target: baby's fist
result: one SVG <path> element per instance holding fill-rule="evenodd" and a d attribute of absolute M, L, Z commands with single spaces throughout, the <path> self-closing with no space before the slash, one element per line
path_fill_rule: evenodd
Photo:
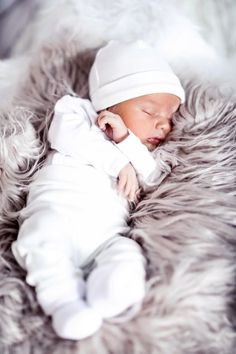
<path fill-rule="evenodd" d="M 117 143 L 119 143 L 125 139 L 129 134 L 128 130 L 122 119 L 119 115 L 113 113 L 107 110 L 104 110 L 98 115 L 97 122 L 98 125 L 105 133 L 110 139 Z"/>

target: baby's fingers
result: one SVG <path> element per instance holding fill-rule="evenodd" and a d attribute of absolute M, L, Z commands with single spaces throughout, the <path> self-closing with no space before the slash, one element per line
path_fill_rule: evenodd
<path fill-rule="evenodd" d="M 128 198 L 131 202 L 135 202 L 137 199 L 136 193 L 137 191 L 137 186 L 136 179 L 133 180 L 133 178 L 130 182 L 130 189 L 129 193 Z"/>
<path fill-rule="evenodd" d="M 124 188 L 123 193 L 125 197 L 130 200 L 132 193 L 132 185 L 131 181 L 132 182 L 129 175 L 128 177 L 127 175 L 127 180 L 125 185 Z"/>
<path fill-rule="evenodd" d="M 120 194 L 121 192 L 123 196 L 130 200 L 133 198 L 132 186 L 131 181 L 129 177 L 129 175 L 123 174 L 122 174 L 119 179 L 118 182 L 118 190 Z"/>
<path fill-rule="evenodd" d="M 125 197 L 131 202 L 135 202 L 137 199 L 136 193 L 138 188 L 138 186 L 136 176 L 134 179 L 132 176 L 128 176 L 126 186 L 125 184 L 124 193 Z"/>
<path fill-rule="evenodd" d="M 127 181 L 127 175 L 125 174 L 120 174 L 118 180 L 117 184 L 118 190 L 120 193 L 124 193 L 124 191 Z"/>
<path fill-rule="evenodd" d="M 99 115 L 97 119 L 97 123 L 100 128 L 100 129 L 105 130 L 106 128 L 106 124 L 109 123 L 109 120 L 107 116 L 106 115 L 105 111 L 102 111 Z"/>
<path fill-rule="evenodd" d="M 137 199 L 137 194 L 136 196 L 137 188 L 135 184 L 134 185 L 133 183 L 131 192 L 130 196 L 130 200 L 131 202 L 135 202 Z"/>

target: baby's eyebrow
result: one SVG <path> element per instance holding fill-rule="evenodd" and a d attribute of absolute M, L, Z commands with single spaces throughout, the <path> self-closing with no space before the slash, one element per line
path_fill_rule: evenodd
<path fill-rule="evenodd" d="M 151 107 L 151 109 L 157 110 L 159 105 L 155 102 L 152 100 L 146 100 L 145 102 L 141 102 L 140 105 L 142 107 Z"/>
<path fill-rule="evenodd" d="M 150 98 L 148 99 L 143 103 L 151 103 L 153 105 L 158 105 L 158 103 L 154 100 Z"/>

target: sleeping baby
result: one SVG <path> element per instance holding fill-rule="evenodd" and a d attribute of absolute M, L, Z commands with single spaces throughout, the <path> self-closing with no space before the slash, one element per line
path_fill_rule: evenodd
<path fill-rule="evenodd" d="M 98 51 L 89 76 L 89 86 L 90 100 L 70 95 L 66 95 L 57 101 L 48 135 L 51 150 L 43 167 L 36 173 L 30 186 L 26 206 L 20 213 L 19 222 L 20 226 L 17 240 L 12 244 L 12 251 L 17 261 L 27 272 L 26 280 L 28 284 L 35 287 L 38 301 L 45 313 L 52 317 L 52 326 L 59 337 L 74 340 L 80 340 L 93 334 L 101 327 L 103 320 L 117 316 L 133 306 L 141 303 L 145 295 L 145 260 L 140 247 L 135 241 L 127 237 L 128 227 L 127 223 L 132 202 L 137 202 L 140 187 L 155 184 L 155 176 L 159 175 L 152 152 L 166 137 L 172 128 L 172 117 L 184 100 L 184 91 L 179 80 L 167 63 L 156 50 L 142 41 L 127 43 L 111 41 Z M 90 271 L 86 276 L 84 270 L 89 266 Z"/>

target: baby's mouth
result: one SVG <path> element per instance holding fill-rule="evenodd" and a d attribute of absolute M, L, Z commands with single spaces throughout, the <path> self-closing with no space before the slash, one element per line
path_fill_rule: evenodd
<path fill-rule="evenodd" d="M 148 143 L 152 145 L 157 145 L 155 146 L 159 145 L 159 144 L 161 141 L 162 140 L 156 137 L 150 137 L 152 138 L 148 138 L 147 141 Z"/>
<path fill-rule="evenodd" d="M 164 140 L 156 137 L 152 137 L 147 139 L 145 144 L 149 151 L 152 151 L 156 149 L 159 144 Z"/>

